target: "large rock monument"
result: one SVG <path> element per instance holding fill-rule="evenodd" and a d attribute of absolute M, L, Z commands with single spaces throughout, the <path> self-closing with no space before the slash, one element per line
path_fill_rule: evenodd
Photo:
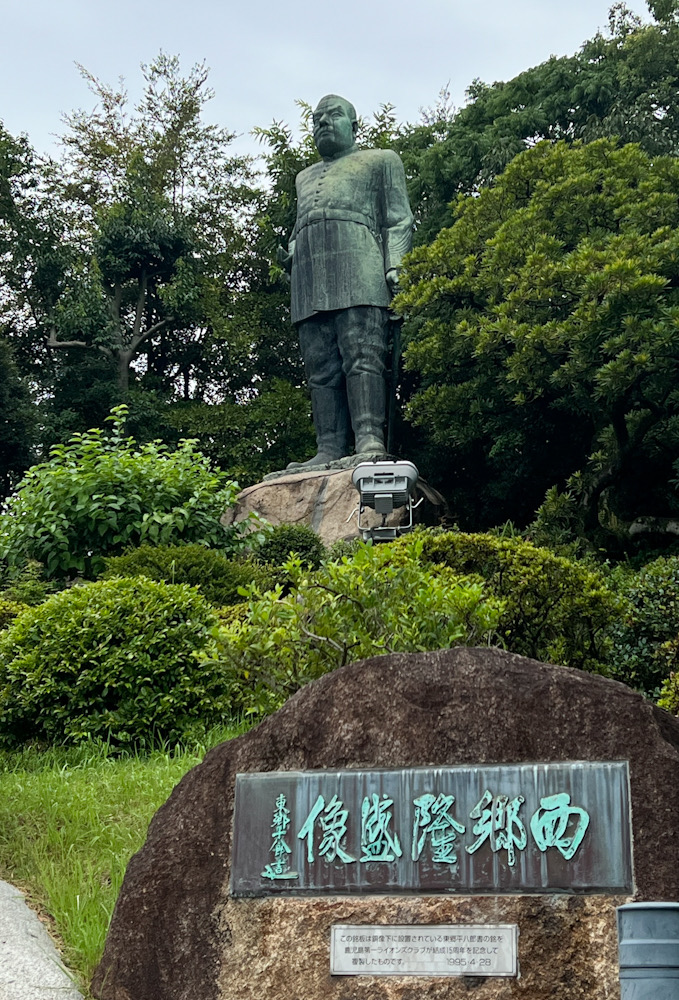
<path fill-rule="evenodd" d="M 615 907 L 627 901 L 679 899 L 679 721 L 619 683 L 572 669 L 546 665 L 498 650 L 458 648 L 429 653 L 387 656 L 351 664 L 309 685 L 250 733 L 216 748 L 182 780 L 151 823 L 146 844 L 129 864 L 92 991 L 101 1000 L 413 1000 L 417 997 L 487 1000 L 613 1000 L 618 997 Z"/>

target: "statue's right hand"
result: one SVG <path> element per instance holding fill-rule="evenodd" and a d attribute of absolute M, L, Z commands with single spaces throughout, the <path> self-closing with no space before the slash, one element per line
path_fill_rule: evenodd
<path fill-rule="evenodd" d="M 292 264 L 293 255 L 284 247 L 279 245 L 277 249 L 276 256 L 277 261 L 286 271 L 290 272 Z"/>

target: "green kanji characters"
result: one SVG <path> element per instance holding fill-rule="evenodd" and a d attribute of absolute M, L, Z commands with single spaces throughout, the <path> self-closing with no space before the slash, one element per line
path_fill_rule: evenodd
<path fill-rule="evenodd" d="M 272 845 L 269 852 L 273 854 L 274 859 L 272 863 L 267 864 L 261 873 L 261 877 L 272 880 L 287 879 L 295 879 L 299 877 L 297 872 L 290 871 L 290 859 L 291 849 L 285 839 L 290 822 L 290 816 L 287 808 L 285 795 L 281 794 L 276 798 L 275 809 L 271 826 L 272 830 Z"/>
<path fill-rule="evenodd" d="M 556 847 L 565 859 L 569 860 L 574 856 L 584 837 L 590 822 L 589 814 L 582 808 L 570 805 L 570 794 L 564 792 L 540 798 L 540 807 L 531 818 L 530 826 L 533 837 L 540 851 L 544 852 L 550 847 Z"/>
<path fill-rule="evenodd" d="M 314 860 L 314 830 L 317 819 L 322 832 L 321 840 L 318 849 L 319 855 L 331 863 L 337 858 L 344 863 L 352 863 L 356 860 L 343 849 L 341 842 L 346 835 L 348 811 L 343 808 L 343 803 L 336 795 L 326 804 L 323 796 L 319 795 L 306 820 L 298 834 L 298 839 L 307 840 L 307 861 L 312 864 Z"/>
<path fill-rule="evenodd" d="M 456 864 L 455 843 L 457 836 L 465 833 L 466 827 L 455 820 L 450 811 L 455 800 L 455 796 L 451 795 L 425 793 L 413 800 L 415 811 L 413 826 L 412 849 L 412 861 L 418 861 L 428 837 L 430 838 L 431 858 L 434 863 Z"/>
<path fill-rule="evenodd" d="M 384 793 L 381 801 L 375 792 L 370 796 L 366 796 L 363 800 L 361 812 L 361 862 L 383 861 L 387 862 L 394 861 L 396 857 L 402 857 L 402 851 L 398 835 L 391 832 L 389 828 L 392 820 L 392 810 L 393 800 Z"/>
<path fill-rule="evenodd" d="M 472 855 L 488 840 L 493 853 L 503 849 L 507 850 L 507 863 L 512 868 L 516 858 L 515 851 L 525 849 L 527 841 L 526 829 L 518 814 L 525 798 L 520 794 L 511 799 L 506 795 L 493 796 L 487 788 L 481 799 L 469 814 L 471 818 L 477 820 L 473 827 L 473 832 L 478 838 L 474 844 L 465 850 Z"/>

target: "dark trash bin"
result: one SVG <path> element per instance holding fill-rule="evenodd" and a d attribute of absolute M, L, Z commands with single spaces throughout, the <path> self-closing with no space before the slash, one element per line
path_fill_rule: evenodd
<path fill-rule="evenodd" d="M 621 1000 L 679 1000 L 679 903 L 628 903 L 617 909 Z"/>

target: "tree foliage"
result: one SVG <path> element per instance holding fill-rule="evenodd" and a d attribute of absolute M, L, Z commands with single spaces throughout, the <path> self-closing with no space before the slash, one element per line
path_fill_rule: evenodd
<path fill-rule="evenodd" d="M 112 432 L 109 437 L 98 429 L 74 435 L 68 444 L 53 446 L 49 461 L 31 468 L 8 501 L 0 518 L 0 554 L 11 567 L 20 567 L 31 559 L 43 563 L 48 577 L 95 576 L 104 569 L 104 557 L 122 552 L 125 547 L 145 542 L 168 545 L 194 542 L 228 551 L 240 547 L 246 524 L 225 528 L 219 521 L 226 508 L 235 502 L 239 486 L 219 471 L 213 471 L 208 460 L 196 450 L 194 442 L 184 439 L 173 453 L 159 441 L 137 446 L 135 439 L 124 436 L 125 407 L 116 408 L 111 416 Z"/>
<path fill-rule="evenodd" d="M 28 467 L 34 457 L 34 447 L 37 437 L 37 423 L 35 409 L 27 382 L 20 376 L 10 344 L 0 338 L 0 495 L 6 495 Z"/>
<path fill-rule="evenodd" d="M 508 518 L 526 524 L 550 486 L 564 490 L 571 530 L 595 540 L 603 527 L 610 534 L 642 514 L 668 516 L 678 508 L 671 468 L 679 447 L 679 352 L 676 333 L 679 320 L 678 160 L 668 157 L 650 158 L 635 145 L 619 148 L 609 139 L 582 145 L 541 143 L 514 159 L 497 181 L 474 198 L 459 198 L 454 225 L 411 256 L 398 306 L 410 317 L 406 365 L 419 381 L 408 411 L 414 423 L 427 429 L 430 474 L 452 492 L 453 509 L 468 523 L 498 523 Z"/>
<path fill-rule="evenodd" d="M 293 456 L 300 458 L 309 457 L 315 452 L 315 441 L 308 397 L 302 389 L 282 379 L 275 379 L 268 383 L 262 383 L 258 391 L 249 398 L 240 402 L 232 399 L 210 405 L 194 402 L 176 405 L 167 418 L 180 434 L 196 440 L 202 452 L 244 487 L 260 481 L 264 475 L 275 470 L 283 469 Z"/>
<path fill-rule="evenodd" d="M 81 252 L 67 281 L 51 314 L 50 346 L 70 345 L 97 349 L 117 362 L 121 387 L 126 388 L 131 364 L 144 345 L 147 368 L 161 379 L 168 377 L 168 353 L 174 379 L 181 374 L 187 360 L 183 356 L 196 336 L 204 336 L 213 312 L 219 312 L 219 299 L 238 285 L 246 241 L 241 220 L 256 197 L 248 162 L 229 155 L 230 132 L 202 122 L 203 107 L 211 97 L 205 66 L 195 65 L 186 77 L 181 75 L 178 58 L 160 54 L 150 65 L 142 67 L 146 86 L 140 103 L 130 112 L 124 89 L 109 87 L 83 71 L 98 101 L 94 112 L 76 112 L 66 117 L 67 130 L 63 138 L 66 154 L 60 185 L 62 196 L 76 210 L 89 256 Z"/>
<path fill-rule="evenodd" d="M 507 81 L 487 84 L 475 79 L 467 91 L 468 103 L 455 113 L 445 109 L 422 124 L 406 130 L 397 143 L 409 178 L 411 200 L 418 220 L 418 242 L 429 242 L 442 227 L 453 223 L 450 206 L 458 194 L 477 191 L 499 176 L 517 154 L 543 140 L 573 142 L 616 137 L 620 143 L 637 142 L 649 155 L 674 154 L 679 150 L 679 31 L 675 0 L 660 0 L 649 5 L 658 23 L 644 24 L 620 2 L 613 5 L 609 17 L 609 31 L 586 41 L 573 56 L 553 57 Z"/>
<path fill-rule="evenodd" d="M 0 129 L 0 321 L 18 348 L 22 369 L 40 388 L 44 451 L 78 431 L 102 423 L 113 404 L 127 402 L 134 431 L 145 441 L 159 435 L 169 443 L 177 443 L 173 405 L 190 409 L 193 423 L 219 423 L 218 405 L 228 408 L 229 431 L 221 420 L 227 461 L 238 449 L 259 454 L 273 445 L 271 458 L 253 462 L 258 474 L 286 464 L 300 441 L 284 442 L 289 404 L 304 380 L 296 335 L 289 322 L 288 289 L 271 267 L 271 242 L 263 191 L 250 159 L 230 155 L 232 133 L 204 122 L 205 106 L 212 96 L 203 64 L 182 75 L 178 59 L 161 54 L 143 70 L 145 86 L 141 100 L 132 108 L 122 84 L 113 88 L 81 70 L 97 101 L 94 109 L 65 115 L 64 154 L 57 162 L 38 158 L 26 139 L 16 140 Z M 262 393 L 266 398 L 261 410 L 281 410 L 253 444 L 252 413 L 245 405 Z M 294 404 L 301 437 L 309 437 L 311 426 L 298 391 Z"/>

